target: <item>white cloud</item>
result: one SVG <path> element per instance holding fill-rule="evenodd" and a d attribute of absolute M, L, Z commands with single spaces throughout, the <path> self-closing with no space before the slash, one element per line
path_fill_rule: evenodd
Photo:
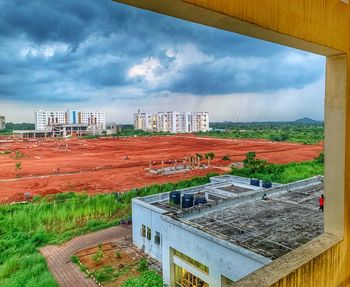
<path fill-rule="evenodd" d="M 152 57 L 148 57 L 150 58 L 144 58 L 142 63 L 140 64 L 134 65 L 128 72 L 129 77 L 134 78 L 139 77 L 143 77 L 147 83 L 151 85 L 152 86 L 157 85 L 157 84 L 161 77 L 159 74 L 160 71 L 164 71 L 164 68 L 161 63 L 160 60 Z"/>
<path fill-rule="evenodd" d="M 143 58 L 142 62 L 131 67 L 128 72 L 128 76 L 132 78 L 141 78 L 147 86 L 149 88 L 157 88 L 167 86 L 172 81 L 183 73 L 186 68 L 192 65 L 199 65 L 208 63 L 213 61 L 213 57 L 209 56 L 202 52 L 194 45 L 187 44 L 175 49 L 170 48 L 165 51 L 165 55 L 170 58 L 170 62 L 165 64 L 160 59 L 152 57 Z"/>
<path fill-rule="evenodd" d="M 62 43 L 52 43 L 52 44 L 37 46 L 39 45 L 32 45 L 29 47 L 23 47 L 20 51 L 20 55 L 24 57 L 31 56 L 36 57 L 49 58 L 54 56 L 57 54 L 62 54 L 66 53 L 69 49 L 69 45 Z"/>

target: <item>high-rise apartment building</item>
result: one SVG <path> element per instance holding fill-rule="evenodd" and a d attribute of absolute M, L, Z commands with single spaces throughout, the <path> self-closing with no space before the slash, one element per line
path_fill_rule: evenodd
<path fill-rule="evenodd" d="M 5 127 L 5 117 L 4 116 L 0 116 L 0 130 L 1 130 L 5 129 L 6 125 Z"/>
<path fill-rule="evenodd" d="M 91 128 L 96 129 L 106 129 L 105 118 L 105 114 L 103 111 L 91 112 L 84 112 L 75 110 L 59 111 L 35 110 L 35 126 L 36 130 L 49 130 L 58 125 L 77 125 L 82 124 L 87 125 Z"/>
<path fill-rule="evenodd" d="M 156 132 L 183 133 L 195 132 L 202 131 L 204 132 L 209 130 L 209 112 L 181 112 L 175 111 L 152 113 L 154 114 L 141 113 L 139 109 L 138 113 L 134 114 L 134 126 L 135 130 L 140 130 Z"/>

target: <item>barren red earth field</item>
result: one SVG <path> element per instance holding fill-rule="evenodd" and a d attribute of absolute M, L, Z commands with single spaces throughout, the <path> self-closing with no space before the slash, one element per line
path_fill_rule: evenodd
<path fill-rule="evenodd" d="M 250 151 L 256 152 L 258 158 L 264 159 L 271 163 L 286 163 L 310 160 L 317 156 L 323 149 L 323 144 L 311 145 L 306 145 L 290 143 L 272 142 L 261 140 L 234 140 L 196 137 L 190 136 L 176 136 L 134 137 L 114 139 L 110 138 L 89 140 L 85 139 L 46 139 L 25 141 L 0 138 L 0 202 L 7 202 L 23 200 L 23 194 L 28 192 L 32 195 L 42 195 L 73 191 L 78 192 L 86 191 L 91 194 L 119 191 L 124 191 L 157 183 L 173 182 L 199 175 L 204 175 L 210 172 L 224 173 L 233 162 L 240 162 L 245 158 L 245 154 Z M 149 162 L 156 162 L 155 167 L 160 168 L 162 160 L 172 160 L 183 161 L 184 157 L 189 157 L 198 153 L 204 154 L 210 152 L 215 152 L 215 158 L 211 163 L 211 168 L 169 175 L 158 175 L 148 173 L 145 169 L 149 167 Z M 224 155 L 230 156 L 230 161 L 221 160 Z M 20 163 L 20 168 L 16 167 L 16 163 Z M 202 163 L 207 163 L 204 158 Z"/>

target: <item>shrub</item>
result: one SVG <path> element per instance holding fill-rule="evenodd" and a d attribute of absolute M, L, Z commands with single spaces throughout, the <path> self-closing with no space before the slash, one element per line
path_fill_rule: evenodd
<path fill-rule="evenodd" d="M 146 258 L 142 258 L 138 263 L 137 267 L 137 271 L 142 272 L 143 272 L 147 270 L 148 270 L 148 262 Z"/>
<path fill-rule="evenodd" d="M 138 277 L 129 279 L 123 283 L 122 287 L 161 287 L 165 286 L 162 278 L 159 274 L 154 271 L 145 271 Z"/>
<path fill-rule="evenodd" d="M 72 255 L 71 258 L 71 262 L 75 264 L 78 264 L 79 262 L 80 261 L 78 256 L 74 255 Z"/>
<path fill-rule="evenodd" d="M 113 280 L 114 280 L 115 276 L 114 275 L 115 270 L 110 266 L 103 266 L 102 268 L 93 272 L 92 274 L 96 279 L 99 282 L 109 282 Z"/>
<path fill-rule="evenodd" d="M 322 152 L 319 154 L 320 155 L 316 157 L 315 160 L 317 163 L 322 163 L 323 165 L 324 161 L 324 152 Z"/>
<path fill-rule="evenodd" d="M 230 161 L 230 157 L 228 155 L 224 155 L 226 156 L 223 156 L 222 160 L 229 161 Z"/>

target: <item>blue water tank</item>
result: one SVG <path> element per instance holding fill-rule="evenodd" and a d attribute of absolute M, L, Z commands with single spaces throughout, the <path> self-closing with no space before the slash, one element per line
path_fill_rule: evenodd
<path fill-rule="evenodd" d="M 262 187 L 267 188 L 271 188 L 272 187 L 272 183 L 269 181 L 263 181 L 262 183 Z"/>
<path fill-rule="evenodd" d="M 250 185 L 255 186 L 260 186 L 260 180 L 258 179 L 250 179 Z"/>
<path fill-rule="evenodd" d="M 188 208 L 193 207 L 194 201 L 194 195 L 192 194 L 184 194 L 182 197 L 182 208 Z"/>
<path fill-rule="evenodd" d="M 181 192 L 179 191 L 173 191 L 171 192 L 170 193 L 169 198 L 170 204 L 179 205 L 180 205 L 181 199 Z"/>

